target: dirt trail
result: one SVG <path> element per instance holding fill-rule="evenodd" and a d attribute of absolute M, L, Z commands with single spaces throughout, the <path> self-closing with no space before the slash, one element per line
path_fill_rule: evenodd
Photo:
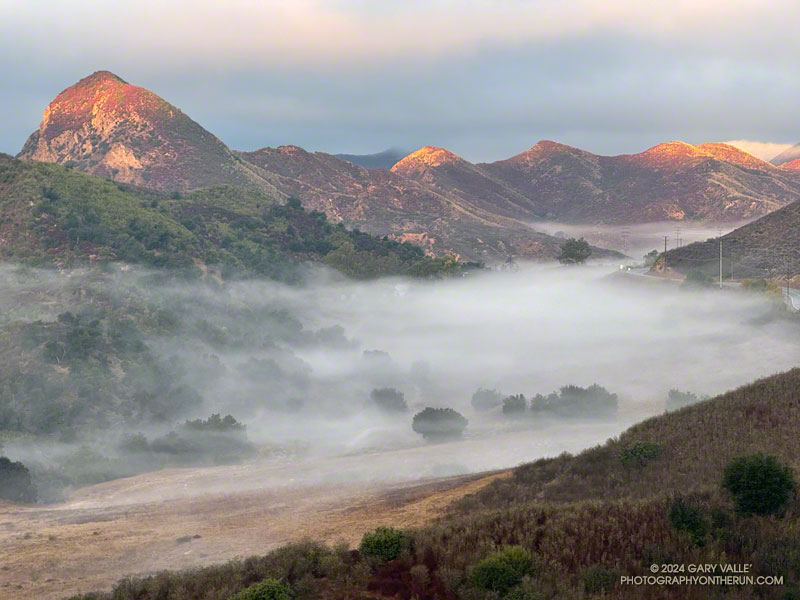
<path fill-rule="evenodd" d="M 287 474 L 297 475 L 297 466 L 276 464 L 198 469 L 172 469 L 109 482 L 76 491 L 68 503 L 47 507 L 26 507 L 0 505 L 0 599 L 62 599 L 74 593 L 107 588 L 123 576 L 216 563 L 253 554 L 262 554 L 284 543 L 308 537 L 332 543 L 343 539 L 354 545 L 365 531 L 380 525 L 408 527 L 421 525 L 438 515 L 454 500 L 477 490 L 493 480 L 507 475 L 508 471 L 413 482 L 316 482 L 311 478 L 288 478 Z M 239 489 L 232 493 L 221 493 L 222 489 Z"/>

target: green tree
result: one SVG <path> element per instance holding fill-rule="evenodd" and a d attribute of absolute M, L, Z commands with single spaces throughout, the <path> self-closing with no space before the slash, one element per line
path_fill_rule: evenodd
<path fill-rule="evenodd" d="M 373 389 L 370 395 L 371 400 L 376 407 L 382 411 L 388 413 L 400 413 L 408 411 L 408 407 L 403 393 L 393 388 L 381 388 L 377 389 Z"/>
<path fill-rule="evenodd" d="M 779 512 L 792 496 L 795 488 L 795 481 L 790 467 L 779 462 L 775 456 L 756 453 L 735 458 L 724 469 L 722 486 L 732 497 L 738 511 L 743 514 L 767 515 Z"/>
<path fill-rule="evenodd" d="M 669 510 L 668 517 L 671 524 L 676 530 L 688 533 L 691 537 L 696 546 L 702 545 L 705 536 L 709 528 L 709 525 L 700 508 L 690 501 L 681 496 L 677 496 L 671 500 Z"/>
<path fill-rule="evenodd" d="M 472 581 L 478 587 L 485 590 L 499 593 L 502 596 L 521 582 L 524 576 L 530 572 L 532 565 L 532 556 L 527 550 L 520 546 L 510 546 L 489 555 L 474 566 L 472 573 Z"/>
<path fill-rule="evenodd" d="M 0 498 L 16 502 L 34 502 L 37 497 L 36 489 L 33 485 L 29 471 L 21 462 L 13 462 L 6 457 L 0 457 Z"/>
<path fill-rule="evenodd" d="M 503 400 L 503 395 L 499 392 L 493 389 L 478 388 L 475 393 L 472 394 L 471 402 L 473 409 L 477 411 L 487 411 L 502 404 Z"/>
<path fill-rule="evenodd" d="M 587 241 L 582 238 L 578 239 L 570 238 L 562 244 L 560 253 L 557 259 L 563 264 L 582 264 L 591 256 L 592 252 L 591 248 Z"/>
<path fill-rule="evenodd" d="M 424 410 L 414 415 L 412 423 L 412 428 L 415 432 L 420 434 L 427 440 L 447 439 L 461 436 L 469 421 L 459 413 L 451 408 L 438 408 L 426 407 Z"/>
<path fill-rule="evenodd" d="M 516 416 L 524 414 L 528 408 L 528 404 L 527 400 L 523 394 L 518 394 L 516 395 L 510 395 L 503 399 L 503 405 L 502 410 L 503 414 L 510 416 Z"/>
<path fill-rule="evenodd" d="M 291 588 L 287 585 L 275 579 L 270 578 L 254 584 L 248 587 L 231 597 L 230 600 L 291 600 L 292 596 Z"/>
<path fill-rule="evenodd" d="M 373 531 L 364 534 L 359 547 L 359 551 L 364 557 L 369 558 L 376 559 L 382 562 L 390 561 L 397 558 L 408 544 L 408 539 L 404 533 L 400 530 L 389 527 L 378 527 Z"/>

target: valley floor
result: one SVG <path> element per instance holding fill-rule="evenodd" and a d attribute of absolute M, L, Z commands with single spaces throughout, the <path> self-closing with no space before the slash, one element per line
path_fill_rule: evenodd
<path fill-rule="evenodd" d="M 288 467 L 253 466 L 202 469 L 178 469 L 141 475 L 80 490 L 68 503 L 45 508 L 0 505 L 0 599 L 17 600 L 27 598 L 40 600 L 61 599 L 73 593 L 108 588 L 119 579 L 130 574 L 205 565 L 268 551 L 287 542 L 308 538 L 333 543 L 342 539 L 355 546 L 364 532 L 386 523 L 402 527 L 418 527 L 438 515 L 454 500 L 475 491 L 498 477 L 506 477 L 507 471 L 407 482 L 381 483 L 293 483 L 290 478 L 258 490 L 157 499 L 158 490 L 185 490 L 245 476 L 258 480 L 288 475 Z"/>

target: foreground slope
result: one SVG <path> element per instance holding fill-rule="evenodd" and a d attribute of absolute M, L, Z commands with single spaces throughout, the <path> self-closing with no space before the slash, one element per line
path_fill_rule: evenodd
<path fill-rule="evenodd" d="M 356 553 L 309 544 L 291 546 L 269 555 L 211 568 L 121 582 L 112 594 L 83 595 L 82 599 L 146 600 L 166 596 L 183 599 L 223 598 L 267 576 L 284 580 L 303 598 L 495 599 L 501 596 L 477 587 L 473 567 L 496 549 L 519 544 L 533 556 L 527 578 L 506 597 L 528 599 L 579 599 L 602 597 L 647 599 L 756 598 L 796 598 L 800 576 L 800 504 L 795 496 L 779 517 L 749 517 L 735 513 L 729 498 L 719 490 L 723 467 L 734 457 L 747 453 L 767 451 L 799 472 L 800 450 L 795 430 L 800 426 L 800 369 L 793 369 L 672 413 L 650 419 L 627 430 L 619 438 L 575 456 L 565 455 L 517 467 L 510 478 L 501 478 L 452 506 L 436 524 L 412 531 L 413 551 L 382 566 L 369 565 Z M 620 576 L 650 575 L 653 564 L 749 564 L 750 574 L 781 577 L 781 585 L 768 586 L 650 585 L 621 585 Z M 691 534 L 674 526 L 669 514 L 681 505 L 702 525 Z M 643 443 L 660 449 L 646 461 L 624 461 L 625 453 Z"/>

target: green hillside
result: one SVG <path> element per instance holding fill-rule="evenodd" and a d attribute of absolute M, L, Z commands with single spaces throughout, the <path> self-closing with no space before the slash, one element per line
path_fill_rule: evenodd
<path fill-rule="evenodd" d="M 383 531 L 358 553 L 309 543 L 293 545 L 264 556 L 202 569 L 124 580 L 112 592 L 78 596 L 79 600 L 224 599 L 258 581 L 274 577 L 291 587 L 297 598 L 512 599 L 517 600 L 607 598 L 656 599 L 800 598 L 800 504 L 794 494 L 774 515 L 758 516 L 738 511 L 732 496 L 721 487 L 725 468 L 735 457 L 756 452 L 770 453 L 797 473 L 800 461 L 797 432 L 800 421 L 800 369 L 793 369 L 675 412 L 652 418 L 627 430 L 619 438 L 575 456 L 565 455 L 517 467 L 510 478 L 498 481 L 455 504 L 436 524 L 401 535 Z M 749 564 L 751 575 L 782 577 L 782 586 L 621 585 L 620 576 L 650 575 L 650 565 Z M 367 554 L 374 547 L 394 558 L 385 563 Z"/>
<path fill-rule="evenodd" d="M 365 278 L 387 275 L 435 276 L 460 272 L 460 265 L 446 258 L 431 259 L 418 247 L 372 236 L 330 224 L 323 213 L 305 211 L 297 200 L 279 205 L 258 191 L 231 187 L 210 188 L 187 195 L 160 193 L 89 176 L 54 164 L 22 161 L 0 154 L 0 259 L 35 266 L 67 267 L 103 261 L 119 261 L 175 269 L 186 275 L 197 275 L 209 268 L 218 269 L 223 277 L 239 273 L 262 275 L 286 281 L 298 280 L 303 263 L 328 264 L 350 277 Z"/>

